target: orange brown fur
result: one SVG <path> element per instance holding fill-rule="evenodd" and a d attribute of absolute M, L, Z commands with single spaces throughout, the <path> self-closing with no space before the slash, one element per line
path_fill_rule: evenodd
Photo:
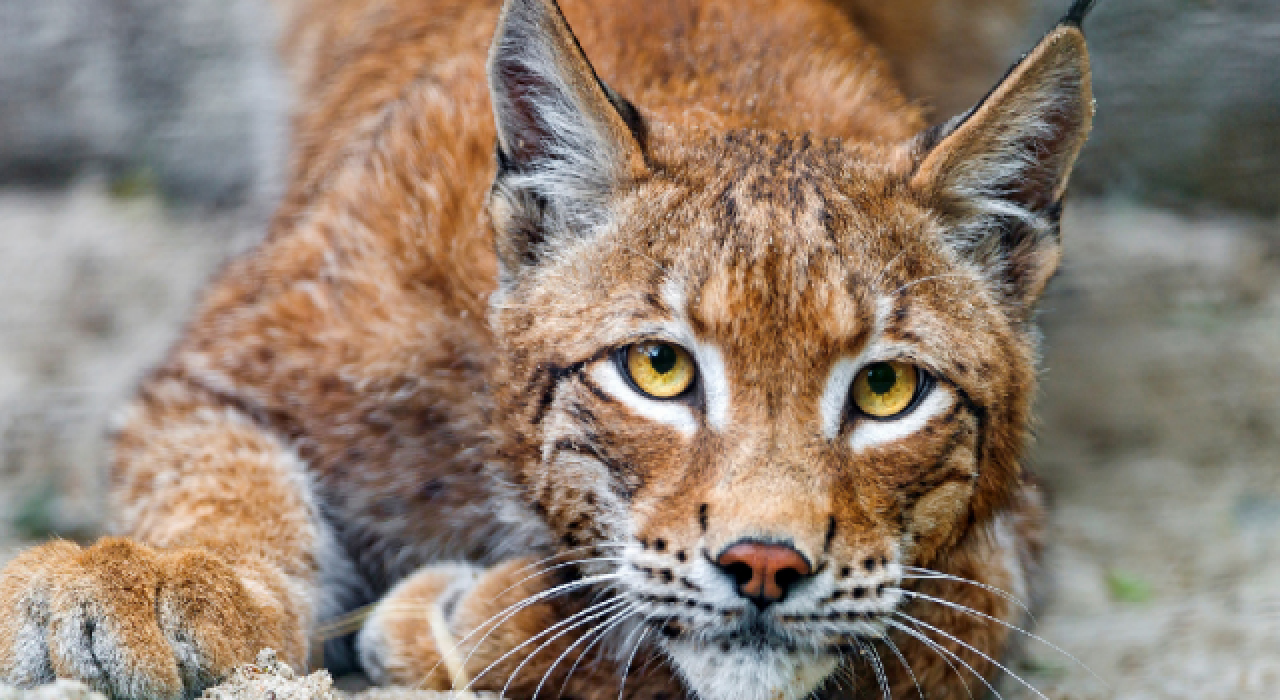
<path fill-rule="evenodd" d="M 500 21 L 497 3 L 456 0 L 319 0 L 294 4 L 286 48 L 299 93 L 292 182 L 265 243 L 224 270 L 166 363 L 145 383 L 119 434 L 113 472 L 114 512 L 122 535 L 85 550 L 60 542 L 24 554 L 0 578 L 0 606 L 20 613 L 0 620 L 0 677 L 26 684 L 68 674 L 122 694 L 191 695 L 268 645 L 299 666 L 311 653 L 305 637 L 318 620 L 382 599 L 357 641 L 363 664 L 379 681 L 449 685 L 422 613 L 439 604 L 476 686 L 526 696 L 568 682 L 578 697 L 610 696 L 659 697 L 687 691 L 709 697 L 879 692 L 862 647 L 893 659 L 872 626 L 888 635 L 915 673 L 889 661 L 887 683 L 901 696 L 919 680 L 930 697 L 962 697 L 989 677 L 1021 609 L 988 587 L 909 575 L 916 566 L 1023 594 L 1039 548 L 1039 495 L 1020 467 L 1035 379 L 1036 340 L 1029 312 L 1057 262 L 1056 212 L 1070 167 L 1088 129 L 1088 66 L 1078 29 L 1058 28 L 971 117 L 934 132 L 891 82 L 880 55 L 837 7 L 814 0 L 565 1 L 563 19 L 548 0 L 511 0 Z M 935 399 L 909 434 L 890 434 L 827 400 L 835 370 L 874 347 L 936 376 Z M 653 406 L 610 383 L 614 349 L 679 330 L 699 347 L 701 392 L 684 404 Z M 808 592 L 765 613 L 744 605 L 712 567 L 715 553 L 742 539 L 785 542 L 815 566 Z M 618 634 L 602 637 L 603 661 L 567 677 L 572 652 L 594 644 L 572 621 L 616 622 Z M 69 623 L 108 630 L 114 656 L 71 663 L 83 640 L 61 641 Z M 919 632 L 975 671 L 965 674 L 889 619 L 900 611 L 942 633 Z M 754 647 L 747 619 L 774 630 Z M 920 594 L 962 605 L 989 618 L 930 603 Z M 720 679 L 699 664 L 737 664 Z M 494 622 L 494 615 L 522 599 L 532 604 Z M 566 171 L 558 157 L 577 157 L 587 170 Z M 534 97 L 560 98 L 557 115 Z M 536 562 L 560 550 L 560 566 Z"/>

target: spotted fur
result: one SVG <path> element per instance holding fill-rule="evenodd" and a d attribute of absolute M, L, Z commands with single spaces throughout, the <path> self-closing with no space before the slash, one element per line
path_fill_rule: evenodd
<path fill-rule="evenodd" d="M 509 0 L 505 6 L 468 0 L 311 0 L 293 5 L 286 51 L 299 92 L 292 183 L 265 242 L 222 272 L 170 358 L 145 383 L 123 419 L 113 463 L 113 512 L 121 535 L 84 550 L 64 542 L 26 552 L 0 576 L 0 679 L 28 684 L 67 674 L 123 695 L 191 696 L 267 644 L 301 667 L 316 647 L 306 634 L 319 622 L 377 601 L 355 641 L 357 658 L 376 680 L 447 688 L 457 675 L 521 698 L 559 690 L 583 697 L 801 698 L 811 694 L 908 696 L 917 682 L 932 699 L 978 693 L 997 668 L 1036 564 L 1042 516 L 1037 489 L 1021 466 L 1038 355 L 1031 310 L 1059 260 L 1058 217 L 1068 175 L 1092 120 L 1088 58 L 1077 20 L 1054 29 L 974 110 L 931 131 L 889 79 L 886 65 L 838 7 L 816 0 L 575 1 Z M 741 596 L 717 558 L 741 541 L 791 546 L 812 573 L 764 609 Z M 848 400 L 852 378 L 869 363 L 894 360 L 919 366 L 929 389 L 901 419 L 880 422 L 855 413 Z M 688 395 L 661 401 L 639 394 L 616 358 L 629 343 L 660 340 L 684 347 L 700 371 Z"/>

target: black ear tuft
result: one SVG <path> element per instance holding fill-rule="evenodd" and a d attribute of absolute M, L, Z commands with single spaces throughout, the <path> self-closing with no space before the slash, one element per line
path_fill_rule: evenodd
<path fill-rule="evenodd" d="M 631 133 L 642 153 L 646 151 L 648 132 L 647 127 L 641 115 L 633 103 L 615 91 L 608 85 L 602 81 L 597 82 Z"/>
<path fill-rule="evenodd" d="M 1059 23 L 1059 25 L 1067 25 L 1082 28 L 1082 23 L 1093 8 L 1097 0 L 1075 0 L 1067 13 Z"/>

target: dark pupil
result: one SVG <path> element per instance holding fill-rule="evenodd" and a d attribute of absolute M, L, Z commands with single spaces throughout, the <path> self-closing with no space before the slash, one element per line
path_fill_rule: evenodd
<path fill-rule="evenodd" d="M 644 349 L 645 354 L 649 357 L 653 370 L 659 374 L 666 374 L 672 371 L 676 365 L 678 360 L 678 355 L 674 348 L 669 345 L 651 345 Z"/>
<path fill-rule="evenodd" d="M 878 395 L 882 395 L 887 393 L 895 386 L 897 379 L 897 374 L 891 365 L 884 363 L 879 363 L 869 367 L 867 376 L 868 386 L 872 392 Z"/>

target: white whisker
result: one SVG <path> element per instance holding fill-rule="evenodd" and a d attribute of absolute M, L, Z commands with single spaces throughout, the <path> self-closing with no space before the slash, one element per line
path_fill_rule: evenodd
<path fill-rule="evenodd" d="M 571 644 L 560 654 L 543 675 L 530 700 L 536 700 L 543 686 L 555 669 L 567 656 L 572 650 L 585 641 L 595 632 L 620 618 L 624 619 L 634 610 L 634 605 L 628 601 L 622 600 L 623 605 L 609 610 L 605 612 L 606 619 L 594 626 Z"/>
<path fill-rule="evenodd" d="M 632 652 L 628 658 L 623 673 L 623 677 L 620 684 L 618 700 L 622 700 L 624 695 L 625 687 L 629 674 L 630 669 L 636 654 L 650 630 L 646 627 L 643 632 L 638 638 Z"/>
<path fill-rule="evenodd" d="M 552 625 L 508 651 L 487 666 L 479 673 L 474 676 L 461 691 L 466 692 L 470 690 L 472 685 L 491 670 L 511 656 L 544 637 L 568 625 L 575 625 L 578 618 L 591 613 L 601 607 L 616 603 L 612 600 L 596 604 L 574 614 Z"/>
<path fill-rule="evenodd" d="M 612 599 L 592 606 L 568 618 L 569 621 L 595 609 L 594 613 L 585 616 L 577 622 L 567 626 L 556 634 L 550 637 L 524 658 L 509 675 L 499 695 L 500 700 L 504 697 L 510 685 L 528 663 L 544 649 L 566 634 L 595 620 L 607 616 L 616 610 L 626 605 L 626 600 Z M 554 669 L 554 665 L 548 669 L 548 674 Z M 543 686 L 541 680 L 537 688 L 539 689 Z M 543 674 L 544 681 L 547 674 Z M 536 691 L 533 697 L 537 696 Z"/>
<path fill-rule="evenodd" d="M 956 603 L 917 592 L 900 589 L 890 589 L 901 593 L 907 596 L 924 600 L 962 611 L 997 623 L 1012 631 L 1017 632 L 1043 644 L 1066 657 L 1090 673 L 1096 679 L 1108 687 L 1111 687 L 1089 667 L 1071 654 L 1045 639 L 1033 633 L 990 615 Z"/>
<path fill-rule="evenodd" d="M 923 691 L 912 668 L 897 646 L 886 633 L 880 638 L 889 648 L 897 658 L 911 678 L 916 689 L 920 700 L 925 700 L 925 696 Z"/>
<path fill-rule="evenodd" d="M 882 700 L 891 700 L 891 690 L 889 686 L 885 670 L 877 653 L 867 643 L 860 639 L 855 638 L 854 640 L 863 654 L 870 662 L 881 692 Z"/>
<path fill-rule="evenodd" d="M 906 615 L 899 613 L 898 614 L 911 620 L 912 624 L 924 627 L 944 637 L 978 655 L 1011 677 L 1043 700 L 1049 700 L 1046 696 L 1009 669 L 978 649 L 954 636 L 932 625 Z"/>
<path fill-rule="evenodd" d="M 878 288 L 880 283 L 888 272 L 897 262 L 910 248 L 908 247 L 904 247 L 891 259 L 887 262 L 870 285 L 868 286 L 874 289 Z"/>
<path fill-rule="evenodd" d="M 504 594 L 526 582 L 558 569 L 564 568 L 582 563 L 597 561 L 621 561 L 625 562 L 626 558 L 616 557 L 593 557 L 589 558 L 578 559 L 551 566 L 529 575 L 504 589 L 495 595 L 494 599 L 501 597 Z"/>
<path fill-rule="evenodd" d="M 634 614 L 634 608 L 626 614 L 621 615 L 612 621 L 597 635 L 595 639 L 586 646 L 575 661 L 564 681 L 558 695 L 562 696 L 568 685 L 570 679 L 583 659 L 590 651 L 594 646 L 607 637 L 610 632 L 627 620 L 629 615 Z"/>
<path fill-rule="evenodd" d="M 995 689 L 985 678 L 960 657 L 927 637 L 923 633 L 900 624 L 890 619 L 888 624 L 920 642 L 936 652 L 943 658 L 957 675 L 969 696 L 970 700 L 974 700 L 971 690 L 958 671 L 951 663 L 950 659 L 953 659 L 964 667 L 996 696 L 998 700 L 1003 700 L 1002 696 Z M 914 624 L 914 619 L 908 618 Z"/>
<path fill-rule="evenodd" d="M 461 648 L 463 644 L 473 636 L 488 627 L 484 634 L 474 645 L 462 663 L 463 669 L 474 654 L 493 632 L 513 616 L 530 606 L 548 598 L 581 587 L 619 578 L 618 574 L 611 574 L 582 579 L 559 585 L 547 590 L 520 600 L 487 619 L 458 641 L 454 646 L 455 651 Z M 498 616 L 503 619 L 494 621 Z M 431 673 L 435 670 L 433 666 Z"/>
<path fill-rule="evenodd" d="M 566 556 L 572 553 L 584 550 L 590 550 L 602 547 L 625 547 L 626 545 L 622 543 L 609 543 L 601 543 L 576 547 L 558 552 L 528 564 L 513 572 L 518 575 L 528 570 L 558 558 Z"/>
<path fill-rule="evenodd" d="M 1034 615 L 1026 603 L 1009 592 L 991 585 L 929 569 L 914 567 L 903 567 L 904 571 L 925 575 L 902 576 L 902 580 L 945 580 L 968 584 L 996 594 L 1004 599 L 1017 605 L 1029 616 L 1032 621 L 1036 622 Z"/>

